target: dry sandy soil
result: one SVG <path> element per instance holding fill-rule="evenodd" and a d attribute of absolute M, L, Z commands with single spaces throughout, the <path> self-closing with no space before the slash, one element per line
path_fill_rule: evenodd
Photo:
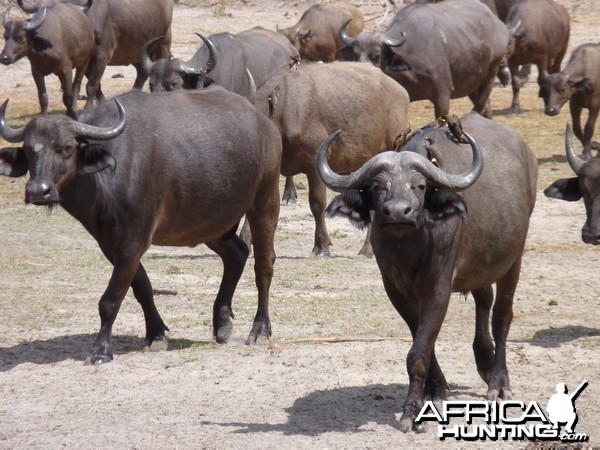
<path fill-rule="evenodd" d="M 143 353 L 144 326 L 141 311 L 131 294 L 125 301 L 114 329 L 115 360 L 97 368 L 82 364 L 99 327 L 96 304 L 109 279 L 110 267 L 83 228 L 59 208 L 52 213 L 23 203 L 25 179 L 1 179 L 0 185 L 0 448 L 290 448 L 527 447 L 528 442 L 440 442 L 432 425 L 421 435 L 400 433 L 397 421 L 407 390 L 405 358 L 411 344 L 408 329 L 391 306 L 383 290 L 376 262 L 355 256 L 364 236 L 340 219 L 327 222 L 334 242 L 330 259 L 309 259 L 314 230 L 305 187 L 296 206 L 283 206 L 276 241 L 277 259 L 271 306 L 273 340 L 267 345 L 250 347 L 243 345 L 257 307 L 251 259 L 234 297 L 235 331 L 230 343 L 221 347 L 211 342 L 211 306 L 220 281 L 221 263 L 207 248 L 186 249 L 152 247 L 143 260 L 155 288 L 176 290 L 178 295 L 157 297 L 157 305 L 170 329 L 168 352 Z M 509 117 L 510 89 L 495 88 L 492 97 L 495 118 L 519 130 L 538 156 L 540 167 L 539 191 L 515 301 L 515 317 L 508 342 L 508 364 L 515 398 L 544 406 L 559 381 L 573 388 L 585 379 L 590 382 L 576 402 L 579 421 L 575 431 L 590 434 L 589 446 L 600 446 L 600 399 L 599 250 L 580 242 L 580 230 L 584 220 L 584 205 L 547 199 L 540 193 L 553 179 L 570 175 L 563 154 L 563 132 L 568 113 L 551 118 L 544 115 L 536 84 L 530 81 L 522 90 L 522 115 Z M 271 28 L 294 23 L 310 3 L 268 0 L 203 4 L 182 0 L 175 8 L 173 54 L 189 58 L 199 44 L 194 32 L 240 31 L 259 24 Z M 481 399 L 487 389 L 476 371 L 471 349 L 474 327 L 473 299 L 455 295 L 438 342 L 438 358 L 451 385 L 450 400 Z M 22 123 L 39 110 L 27 61 L 0 68 L 0 99 L 10 97 L 9 123 Z M 596 0 L 560 0 L 573 15 L 570 51 L 583 42 L 600 41 L 600 6 Z M 124 92 L 133 82 L 133 69 L 119 67 L 108 70 L 103 86 L 108 96 Z M 425 101 L 411 104 L 411 126 L 418 127 L 433 119 L 432 106 Z M 57 80 L 49 77 L 51 108 L 62 111 Z M 378 2 L 362 2 L 366 18 L 378 17 L 383 11 Z M 470 111 L 468 100 L 453 101 L 451 111 L 459 115 Z M 368 22 L 368 27 L 384 27 L 389 17 Z"/>

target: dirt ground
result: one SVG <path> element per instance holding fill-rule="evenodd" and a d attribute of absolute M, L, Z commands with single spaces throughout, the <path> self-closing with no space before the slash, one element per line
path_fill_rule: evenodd
<path fill-rule="evenodd" d="M 375 261 L 355 256 L 365 236 L 341 219 L 327 221 L 334 242 L 331 259 L 309 258 L 314 227 L 308 204 L 305 178 L 298 177 L 300 199 L 295 206 L 282 206 L 276 241 L 277 260 L 271 300 L 273 339 L 268 345 L 250 347 L 243 345 L 257 307 L 251 259 L 234 297 L 235 331 L 228 345 L 218 346 L 211 341 L 211 306 L 222 276 L 220 260 L 207 249 L 151 247 L 143 261 L 155 288 L 174 290 L 178 294 L 157 296 L 157 306 L 170 330 L 168 351 L 143 353 L 144 324 L 140 308 L 131 294 L 125 300 L 114 328 L 115 361 L 97 368 L 83 365 L 99 327 L 97 304 L 111 271 L 93 239 L 60 207 L 52 213 L 23 203 L 25 179 L 0 178 L 0 448 L 153 448 L 524 448 L 528 442 L 440 442 L 431 423 L 424 434 L 402 434 L 397 422 L 407 390 L 406 355 L 410 347 L 410 333 L 386 297 Z M 522 90 L 522 115 L 509 117 L 510 89 L 498 87 L 492 92 L 493 117 L 518 130 L 537 154 L 540 165 L 539 191 L 515 301 L 515 315 L 508 342 L 508 364 L 514 396 L 523 402 L 537 401 L 543 408 L 560 381 L 572 389 L 586 379 L 590 383 L 575 402 L 579 419 L 576 431 L 591 436 L 585 447 L 600 447 L 600 286 L 598 282 L 599 250 L 581 243 L 580 232 L 585 217 L 583 204 L 546 199 L 541 192 L 554 179 L 570 175 L 563 153 L 564 125 L 570 119 L 565 109 L 556 117 L 545 117 L 535 82 L 530 81 Z M 195 32 L 241 31 L 256 25 L 272 28 L 293 24 L 311 3 L 272 0 L 214 3 L 181 0 L 175 9 L 173 55 L 188 59 L 199 45 Z M 437 356 L 451 386 L 450 400 L 481 400 L 487 388 L 476 372 L 471 347 L 474 330 L 473 298 L 455 295 L 437 343 Z M 27 60 L 0 69 L 0 100 L 11 98 L 8 115 L 10 124 L 23 123 L 39 110 Z M 559 0 L 572 14 L 572 34 L 569 53 L 582 42 L 600 42 L 600 4 L 595 0 Z M 107 96 L 122 93 L 133 83 L 133 68 L 110 67 L 102 84 Z M 385 27 L 392 14 L 380 19 L 383 9 L 377 1 L 360 2 L 370 28 Z M 411 103 L 410 124 L 417 128 L 434 118 L 429 102 Z M 52 109 L 62 111 L 57 79 L 48 77 Z M 457 115 L 470 111 L 469 101 L 455 100 L 450 109 Z"/>

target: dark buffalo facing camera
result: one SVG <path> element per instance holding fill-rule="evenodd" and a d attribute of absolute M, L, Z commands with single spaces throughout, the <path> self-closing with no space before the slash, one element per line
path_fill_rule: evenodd
<path fill-rule="evenodd" d="M 472 136 L 454 127 L 454 135 L 447 128 L 427 127 L 410 136 L 400 152 L 390 151 L 378 154 L 350 175 L 338 175 L 329 166 L 326 155 L 330 145 L 337 135 L 333 133 L 321 146 L 317 161 L 318 172 L 328 187 L 341 193 L 328 206 L 329 216 L 346 216 L 355 224 L 362 227 L 368 224 L 373 213 L 371 241 L 386 291 L 393 305 L 410 328 L 414 343 L 407 356 L 409 387 L 400 424 L 402 431 L 423 431 L 423 426 L 414 422 L 427 396 L 435 401 L 445 399 L 448 385 L 435 354 L 435 343 L 446 313 L 452 292 L 472 293 L 476 303 L 476 322 L 473 346 L 478 372 L 488 386 L 487 399 L 512 398 L 506 361 L 506 342 L 512 318 L 513 299 L 518 282 L 525 242 L 536 193 L 537 165 L 535 155 L 517 134 L 505 126 L 473 113 L 462 118 L 462 125 Z M 490 313 L 493 305 L 492 332 L 490 337 Z M 466 139 L 471 146 L 460 143 Z"/>

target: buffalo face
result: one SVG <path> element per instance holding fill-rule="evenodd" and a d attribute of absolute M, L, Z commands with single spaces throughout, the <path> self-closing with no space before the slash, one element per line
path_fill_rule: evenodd
<path fill-rule="evenodd" d="M 15 177 L 25 175 L 29 170 L 30 178 L 25 189 L 25 203 L 51 206 L 60 203 L 60 194 L 79 173 L 92 174 L 108 168 L 115 169 L 115 160 L 101 145 L 88 143 L 88 139 L 101 140 L 111 139 L 119 135 L 125 129 L 126 115 L 122 105 L 117 101 L 120 117 L 119 123 L 113 127 L 101 128 L 77 122 L 63 114 L 37 116 L 24 127 L 17 129 L 11 128 L 4 119 L 8 99 L 0 109 L 0 135 L 9 142 L 23 142 L 23 146 L 18 148 L 7 148 L 0 150 L 0 175 Z"/>
<path fill-rule="evenodd" d="M 577 201 L 583 197 L 586 213 L 586 220 L 582 228 L 581 236 L 584 243 L 595 245 L 600 245 L 600 161 L 595 159 L 588 161 L 581 158 L 575 154 L 572 143 L 572 139 L 570 126 L 567 125 L 565 141 L 566 153 L 568 162 L 576 177 L 557 180 L 544 190 L 544 194 L 548 197 L 568 201 Z"/>
<path fill-rule="evenodd" d="M 400 238 L 408 236 L 422 228 L 424 221 L 432 221 L 444 220 L 452 216 L 465 217 L 467 210 L 462 198 L 453 191 L 465 189 L 474 183 L 479 176 L 483 167 L 481 152 L 474 140 L 464 132 L 471 145 L 473 152 L 473 161 L 471 169 L 467 173 L 456 175 L 447 174 L 422 154 L 421 147 L 432 145 L 436 139 L 447 139 L 442 131 L 437 130 L 425 136 L 415 136 L 405 151 L 399 152 L 390 151 L 378 154 L 350 175 L 336 175 L 328 165 L 326 155 L 329 147 L 339 131 L 331 135 L 322 143 L 317 159 L 317 169 L 322 179 L 327 186 L 342 193 L 331 202 L 327 209 L 329 216 L 341 215 L 349 218 L 351 222 L 360 227 L 368 225 L 370 218 L 370 211 L 374 211 L 375 221 L 374 225 L 381 234 Z"/>
<path fill-rule="evenodd" d="M 28 54 L 31 50 L 41 52 L 48 48 L 49 42 L 38 37 L 36 31 L 43 23 L 45 19 L 47 11 L 46 7 L 39 9 L 28 21 L 13 21 L 9 20 L 10 6 L 4 14 L 3 19 L 5 45 L 0 55 L 0 63 L 7 65 L 12 64 Z"/>
<path fill-rule="evenodd" d="M 572 86 L 565 74 L 559 72 L 559 73 L 550 74 L 540 88 L 540 95 L 543 99 L 545 104 L 545 114 L 551 116 L 559 114 L 560 109 L 570 98 L 573 92 Z"/>

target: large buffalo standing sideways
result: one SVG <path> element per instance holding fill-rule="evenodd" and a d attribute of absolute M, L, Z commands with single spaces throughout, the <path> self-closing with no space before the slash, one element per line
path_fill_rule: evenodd
<path fill-rule="evenodd" d="M 313 255 L 329 255 L 330 238 L 325 224 L 326 188 L 316 172 L 315 162 L 318 146 L 332 130 L 342 127 L 348 132 L 334 145 L 331 164 L 340 172 L 348 173 L 359 167 L 372 156 L 392 146 L 397 135 L 408 128 L 408 95 L 404 89 L 372 65 L 343 62 L 336 62 L 329 64 L 316 63 L 303 65 L 299 68 L 283 69 L 274 75 L 257 90 L 255 106 L 271 118 L 281 133 L 283 144 L 283 151 L 281 173 L 285 176 L 291 176 L 301 173 L 307 174 L 310 207 L 316 224 Z M 369 254 L 370 248 L 362 247 L 361 253 Z"/>
<path fill-rule="evenodd" d="M 214 82 L 229 90 L 245 97 L 249 96 L 253 90 L 247 71 L 249 72 L 255 84 L 260 86 L 274 73 L 281 69 L 299 61 L 299 53 L 280 33 L 258 27 L 233 35 L 226 32 L 212 35 L 207 38 L 198 35 L 205 41 L 205 45 L 201 46 L 190 60 L 185 62 L 177 58 L 151 61 L 150 49 L 163 38 L 159 37 L 146 43 L 142 52 L 142 66 L 149 79 L 150 90 L 154 92 L 201 88 Z M 295 202 L 297 196 L 292 177 L 288 177 L 283 196 L 285 202 Z"/>
<path fill-rule="evenodd" d="M 434 347 L 449 304 L 451 292 L 472 293 L 476 303 L 476 322 L 473 346 L 478 372 L 488 386 L 487 396 L 489 400 L 512 397 L 506 362 L 506 341 L 512 318 L 513 299 L 519 278 L 522 256 L 536 193 L 537 165 L 535 155 L 517 134 L 505 126 L 473 113 L 462 118 L 462 125 L 473 137 L 465 134 L 473 149 L 461 144 L 444 129 L 429 127 L 419 132 L 406 143 L 401 152 L 384 152 L 374 157 L 351 175 L 338 175 L 328 166 L 326 154 L 335 132 L 321 145 L 317 162 L 319 173 L 328 187 L 342 193 L 328 205 L 328 214 L 346 216 L 358 226 L 365 227 L 374 212 L 371 241 L 386 291 L 393 305 L 410 328 L 414 343 L 407 356 L 409 387 L 400 424 L 402 431 L 421 430 L 423 426 L 414 422 L 427 396 L 436 401 L 445 399 L 448 385 L 436 357 Z M 495 347 L 489 333 L 489 315 L 493 304 L 492 331 Z M 496 283 L 495 303 L 493 288 Z"/>
<path fill-rule="evenodd" d="M 304 12 L 297 24 L 277 31 L 287 37 L 292 44 L 298 49 L 303 60 L 330 62 L 344 59 L 342 52 L 344 44 L 340 38 L 338 32 L 341 26 L 350 21 L 347 31 L 349 36 L 355 36 L 363 30 L 363 14 L 357 7 L 351 4 L 341 2 L 325 5 L 316 4 L 312 6 Z"/>
<path fill-rule="evenodd" d="M 567 50 L 570 33 L 570 21 L 568 12 L 565 8 L 552 0 L 519 0 L 511 9 L 506 18 L 506 25 L 512 33 L 512 44 L 514 48 L 508 60 L 508 65 L 511 75 L 513 95 L 511 106 L 511 114 L 519 114 L 520 110 L 519 94 L 521 85 L 519 67 L 531 63 L 536 65 L 538 70 L 538 83 L 542 90 L 539 95 L 543 97 L 543 86 L 549 73 L 559 72 L 562 60 Z"/>
<path fill-rule="evenodd" d="M 495 76 L 506 53 L 509 40 L 509 30 L 490 9 L 478 0 L 447 0 L 437 3 L 414 3 L 400 10 L 385 32 L 364 31 L 355 38 L 348 37 L 343 27 L 339 34 L 360 62 L 372 62 L 404 87 L 413 101 L 429 99 L 434 105 L 435 117 L 448 115 L 450 99 L 469 96 L 474 105 L 474 110 L 487 117 L 491 117 L 489 98 Z"/>
<path fill-rule="evenodd" d="M 104 254 L 114 267 L 109 283 L 99 302 L 101 328 L 86 362 L 103 363 L 112 360 L 111 330 L 127 290 L 131 287 L 144 312 L 146 324 L 145 345 L 163 347 L 166 343 L 165 332 L 167 328 L 155 307 L 151 285 L 140 259 L 150 245 L 193 246 L 204 243 L 221 257 L 224 265 L 223 279 L 213 309 L 213 332 L 218 343 L 226 341 L 232 330 L 232 297 L 250 250 L 235 234 L 240 218 L 246 213 L 253 236 L 258 308 L 247 343 L 254 343 L 259 336 L 269 337 L 271 330 L 268 310 L 269 292 L 275 258 L 273 240 L 279 212 L 278 185 L 282 140 L 272 123 L 243 98 L 218 87 L 202 91 L 150 94 L 135 91 L 118 98 L 118 103 L 106 102 L 79 123 L 63 115 L 36 116 L 24 128 L 12 129 L 4 120 L 6 101 L 0 110 L 0 134 L 9 142 L 24 142 L 22 147 L 0 149 L 0 175 L 16 176 L 30 174 L 25 193 L 26 203 L 51 206 L 59 204 L 83 225 L 96 240 Z"/>
<path fill-rule="evenodd" d="M 567 126 L 565 142 L 566 154 L 568 162 L 576 176 L 568 179 L 560 179 L 556 181 L 543 192 L 547 197 L 570 201 L 577 201 L 583 197 L 586 213 L 586 220 L 583 227 L 581 236 L 583 241 L 588 244 L 600 245 L 600 160 L 596 159 L 588 160 L 583 159 L 577 156 L 573 147 L 570 127 Z"/>
<path fill-rule="evenodd" d="M 553 116 L 558 114 L 562 105 L 568 101 L 575 135 L 583 143 L 583 155 L 585 159 L 591 159 L 592 140 L 597 119 L 600 112 L 600 44 L 587 43 L 580 46 L 573 52 L 566 66 L 562 71 L 548 75 L 544 83 L 542 90 L 544 94 L 545 114 Z M 581 115 L 584 108 L 589 112 L 585 126 L 582 131 L 581 122 Z"/>
<path fill-rule="evenodd" d="M 227 32 L 211 35 L 188 62 L 175 58 L 152 61 L 149 52 L 161 38 L 152 40 L 145 45 L 142 53 L 143 69 L 149 77 L 150 88 L 153 92 L 166 90 L 193 89 L 214 82 L 229 90 L 245 97 L 249 95 L 251 90 L 246 69 L 249 70 L 255 83 L 259 85 L 281 68 L 299 60 L 298 51 L 281 35 L 273 31 L 258 27 L 233 35 Z M 212 43 L 212 58 L 210 46 Z M 201 79 L 205 83 L 198 83 Z"/>
<path fill-rule="evenodd" d="M 92 28 L 81 7 L 70 4 L 57 3 L 50 6 L 45 6 L 35 10 L 29 20 L 9 20 L 9 7 L 6 11 L 3 18 L 5 46 L 0 54 L 0 63 L 7 65 L 12 64 L 25 56 L 29 59 L 32 75 L 37 88 L 41 112 L 46 113 L 48 109 L 48 97 L 44 77 L 52 73 L 58 75 L 63 93 L 63 102 L 70 117 L 77 118 L 76 103 L 83 77 L 93 57 L 94 51 L 94 37 Z M 77 70 L 73 79 L 73 69 Z"/>

